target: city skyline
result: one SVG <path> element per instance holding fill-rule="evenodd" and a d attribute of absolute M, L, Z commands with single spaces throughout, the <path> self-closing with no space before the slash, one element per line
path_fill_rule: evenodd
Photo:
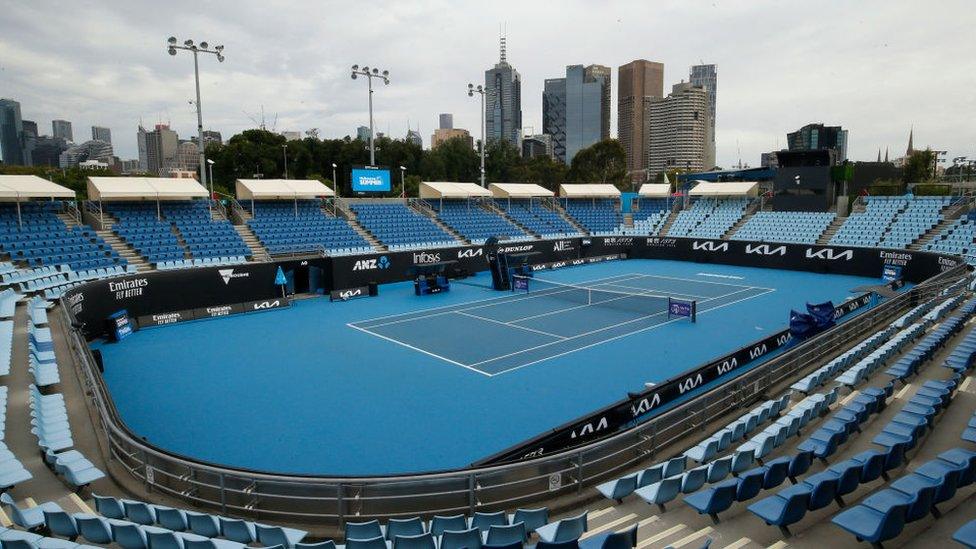
<path fill-rule="evenodd" d="M 122 158 L 137 158 L 135 131 L 141 118 L 146 126 L 169 122 L 180 135 L 194 135 L 192 68 L 165 55 L 165 37 L 174 34 L 227 45 L 227 63 L 201 61 L 204 125 L 230 136 L 255 125 L 243 112 L 278 114 L 277 130 L 319 128 L 322 137 L 351 136 L 366 119 L 366 94 L 347 80 L 349 63 L 369 63 L 389 68 L 395 82 L 376 91 L 376 130 L 402 139 L 407 120 L 420 121 L 421 135 L 435 129 L 439 112 L 454 112 L 456 127 L 479 128 L 477 104 L 465 95 L 466 82 L 482 82 L 484 71 L 498 61 L 499 23 L 505 23 L 509 60 L 522 77 L 522 127 L 542 128 L 542 81 L 579 60 L 615 67 L 640 58 L 663 62 L 665 87 L 688 78 L 689 67 L 702 63 L 719 65 L 723 89 L 717 111 L 716 164 L 727 167 L 739 160 L 757 166 L 761 152 L 786 148 L 785 133 L 814 121 L 851 128 L 850 159 L 872 160 L 880 148 L 901 149 L 907 129 L 914 124 L 916 143 L 949 151 L 949 156 L 973 154 L 973 133 L 964 114 L 976 108 L 967 83 L 974 67 L 963 32 L 974 20 L 964 9 L 919 12 L 907 4 L 810 6 L 799 2 L 790 6 L 719 4 L 650 6 L 618 1 L 595 10 L 571 5 L 554 14 L 540 7 L 513 3 L 491 10 L 471 4 L 419 7 L 380 3 L 354 11 L 316 4 L 295 5 L 267 18 L 245 4 L 209 5 L 198 20 L 178 19 L 172 10 L 141 2 L 79 10 L 47 10 L 42 3 L 10 5 L 0 26 L 0 88 L 5 96 L 21 102 L 22 118 L 36 122 L 44 135 L 52 119 L 70 120 L 77 129 L 101 125 L 112 130 L 117 154 Z M 730 40 L 707 30 L 749 25 L 761 18 L 770 30 L 753 38 Z M 424 43 L 417 28 L 450 28 L 434 48 Z M 269 26 L 289 28 L 299 39 L 280 45 L 273 33 L 256 32 Z M 114 29 L 109 40 L 83 30 L 108 24 Z M 931 81 L 940 81 L 945 91 L 935 98 L 929 93 Z M 375 19 L 369 27 L 352 24 L 353 17 Z M 615 92 L 611 136 L 617 135 Z"/>

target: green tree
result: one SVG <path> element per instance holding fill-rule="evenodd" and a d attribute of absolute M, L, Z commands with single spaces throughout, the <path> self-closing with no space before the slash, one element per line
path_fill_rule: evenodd
<path fill-rule="evenodd" d="M 490 140 L 485 150 L 486 155 L 485 166 L 487 180 L 495 182 L 509 182 L 514 181 L 514 176 L 515 170 L 523 163 L 519 149 L 513 144 L 506 140 Z"/>
<path fill-rule="evenodd" d="M 626 153 L 620 142 L 614 139 L 601 141 L 581 150 L 573 158 L 569 169 L 568 180 L 580 183 L 607 183 L 615 185 L 624 190 L 629 187 L 626 169 Z"/>
<path fill-rule="evenodd" d="M 905 184 L 922 183 L 932 180 L 933 175 L 935 153 L 930 149 L 919 151 L 914 151 L 907 159 L 904 168 L 903 177 Z"/>
<path fill-rule="evenodd" d="M 512 182 L 527 183 L 534 183 L 554 192 L 558 192 L 558 186 L 565 182 L 568 170 L 566 165 L 547 156 L 540 156 L 531 159 L 525 160 L 512 169 Z"/>

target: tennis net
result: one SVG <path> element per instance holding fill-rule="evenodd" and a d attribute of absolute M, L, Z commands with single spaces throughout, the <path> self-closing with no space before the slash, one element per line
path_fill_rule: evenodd
<path fill-rule="evenodd" d="M 626 292 L 555 282 L 537 278 L 515 275 L 513 279 L 513 287 L 542 299 L 551 299 L 583 306 L 588 306 L 613 309 L 637 313 L 643 316 L 669 312 L 670 296 L 648 292 Z"/>

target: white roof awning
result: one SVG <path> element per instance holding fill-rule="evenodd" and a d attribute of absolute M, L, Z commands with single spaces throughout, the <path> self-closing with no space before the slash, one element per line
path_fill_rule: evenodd
<path fill-rule="evenodd" d="M 538 197 L 549 197 L 554 195 L 554 193 L 536 184 L 508 183 L 490 183 L 489 188 L 492 195 L 497 198 L 521 198 L 519 199 Z"/>
<path fill-rule="evenodd" d="M 238 179 L 235 183 L 237 199 L 246 200 L 310 199 L 320 197 L 331 197 L 335 196 L 334 190 L 319 181 L 313 179 L 303 180 L 281 179 Z"/>
<path fill-rule="evenodd" d="M 758 182 L 710 182 L 698 180 L 696 184 L 689 192 L 689 196 L 758 196 Z"/>
<path fill-rule="evenodd" d="M 54 183 L 35 175 L 0 175 L 0 201 L 19 201 L 34 198 L 75 198 L 75 192 L 68 188 Z"/>
<path fill-rule="evenodd" d="M 452 198 L 456 199 L 480 197 L 491 197 L 491 192 L 477 184 L 473 183 L 451 182 L 421 182 L 419 190 L 419 194 L 420 198 L 440 199 L 447 199 Z"/>
<path fill-rule="evenodd" d="M 561 184 L 559 193 L 561 197 L 572 198 L 616 198 L 620 196 L 620 191 L 613 184 Z"/>
<path fill-rule="evenodd" d="M 667 197 L 670 195 L 671 185 L 666 183 L 660 184 L 643 184 L 639 191 L 639 197 Z"/>
<path fill-rule="evenodd" d="M 88 194 L 89 199 L 102 201 L 113 200 L 176 200 L 208 197 L 208 191 L 194 179 L 188 178 L 113 177 L 89 177 L 87 182 Z"/>

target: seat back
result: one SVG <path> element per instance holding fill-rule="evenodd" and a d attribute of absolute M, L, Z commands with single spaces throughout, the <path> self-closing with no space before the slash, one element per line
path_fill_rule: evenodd
<path fill-rule="evenodd" d="M 741 474 L 738 478 L 738 482 L 736 490 L 736 501 L 742 502 L 747 501 L 759 494 L 763 487 L 763 482 L 765 475 L 765 468 L 759 467 Z"/>
<path fill-rule="evenodd" d="M 80 534 L 84 539 L 92 543 L 99 544 L 107 544 L 112 543 L 113 539 L 112 532 L 106 519 L 94 515 L 82 516 L 75 516 L 77 526 Z"/>
<path fill-rule="evenodd" d="M 383 531 L 378 520 L 358 523 L 354 522 L 345 524 L 345 535 L 346 539 L 369 540 L 378 537 L 383 537 Z"/>
<path fill-rule="evenodd" d="M 244 520 L 224 517 L 219 517 L 220 526 L 223 536 L 230 540 L 245 544 L 255 541 L 255 536 L 253 526 Z"/>
<path fill-rule="evenodd" d="M 482 545 L 481 531 L 476 528 L 461 530 L 446 530 L 441 533 L 440 549 L 480 549 Z M 521 540 L 517 543 L 521 548 Z"/>
<path fill-rule="evenodd" d="M 116 543 L 125 549 L 146 549 L 148 548 L 146 535 L 137 524 L 129 523 L 120 523 L 112 522 L 110 524 L 112 537 Z"/>
<path fill-rule="evenodd" d="M 579 541 L 576 539 L 562 542 L 547 542 L 542 540 L 536 545 L 536 549 L 579 549 Z"/>
<path fill-rule="evenodd" d="M 159 525 L 167 529 L 181 532 L 187 529 L 187 522 L 185 513 L 182 510 L 170 508 L 157 508 L 157 521 Z"/>
<path fill-rule="evenodd" d="M 588 512 L 584 512 L 579 515 L 565 519 L 560 520 L 552 540 L 553 543 L 562 542 L 566 542 L 579 539 L 588 528 L 587 520 L 588 516 Z"/>
<path fill-rule="evenodd" d="M 387 540 L 393 541 L 398 536 L 410 537 L 422 535 L 426 530 L 423 522 L 418 516 L 406 519 L 402 519 L 390 518 L 387 524 L 386 535 Z"/>
<path fill-rule="evenodd" d="M 508 518 L 504 511 L 499 512 L 475 512 L 471 520 L 471 527 L 476 528 L 486 533 L 492 525 L 509 525 Z"/>
<path fill-rule="evenodd" d="M 123 501 L 123 505 L 127 519 L 138 524 L 151 525 L 156 522 L 155 510 L 147 504 L 143 502 L 133 501 Z"/>
<path fill-rule="evenodd" d="M 43 513 L 45 520 L 45 525 L 53 534 L 64 537 L 73 538 L 79 535 L 76 522 L 72 516 L 63 511 L 52 511 L 44 510 Z"/>
<path fill-rule="evenodd" d="M 494 545 L 504 545 L 513 543 L 517 541 L 521 543 L 525 541 L 527 537 L 525 525 L 521 522 L 508 525 L 493 525 L 489 528 L 486 539 L 486 543 Z"/>
<path fill-rule="evenodd" d="M 449 516 L 435 515 L 431 521 L 429 531 L 435 536 L 440 536 L 448 530 L 456 532 L 468 531 L 467 518 L 463 515 L 457 515 Z"/>
<path fill-rule="evenodd" d="M 392 549 L 437 549 L 432 533 L 426 532 L 421 534 L 404 536 L 400 535 L 395 536 L 393 540 Z"/>
<path fill-rule="evenodd" d="M 174 532 L 170 531 L 146 530 L 146 536 L 148 545 L 153 549 L 183 549 L 183 545 Z"/>
<path fill-rule="evenodd" d="M 125 510 L 122 504 L 117 498 L 97 495 L 98 494 L 91 494 L 95 502 L 96 511 L 101 515 L 108 518 L 121 519 L 125 519 Z"/>
<path fill-rule="evenodd" d="M 637 530 L 638 526 L 636 524 L 628 530 L 612 533 L 604 539 L 601 549 L 632 549 L 636 547 L 637 541 Z"/>
<path fill-rule="evenodd" d="M 513 515 L 512 524 L 520 522 L 524 523 L 525 527 L 527 533 L 532 533 L 549 522 L 549 511 L 547 507 L 543 507 L 532 509 L 517 509 Z M 973 463 L 976 464 L 976 459 Z"/>
<path fill-rule="evenodd" d="M 368 539 L 363 539 L 347 538 L 345 547 L 348 549 L 389 549 L 383 535 Z"/>

